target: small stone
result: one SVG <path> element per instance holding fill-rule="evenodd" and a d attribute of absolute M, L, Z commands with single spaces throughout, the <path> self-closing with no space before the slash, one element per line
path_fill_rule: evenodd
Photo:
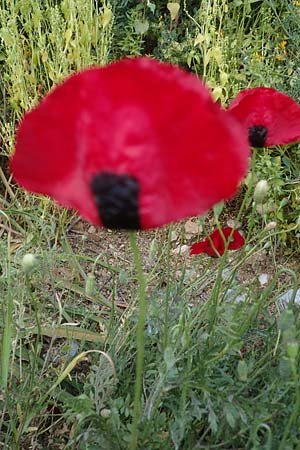
<path fill-rule="evenodd" d="M 75 357 L 79 350 L 79 345 L 77 341 L 72 341 L 70 347 L 68 354 L 68 358 L 70 358 L 71 359 Z"/>
<path fill-rule="evenodd" d="M 190 270 L 186 270 L 184 278 L 185 282 L 189 282 L 194 281 L 197 276 L 197 272 L 193 269 L 188 269 Z"/>
<path fill-rule="evenodd" d="M 223 269 L 222 273 L 221 277 L 222 275 L 222 280 L 227 280 L 231 277 L 232 271 L 231 269 L 227 267 L 228 268 Z"/>
<path fill-rule="evenodd" d="M 293 298 L 294 298 L 294 303 L 297 305 L 300 305 L 300 289 L 297 289 L 297 290 L 294 297 L 294 290 L 292 289 L 289 290 L 279 296 L 277 300 L 278 307 L 282 310 L 287 309 Z"/>
<path fill-rule="evenodd" d="M 227 224 L 227 226 L 234 229 L 238 229 L 241 228 L 242 225 L 241 222 L 237 222 L 237 224 L 234 219 L 230 219 L 226 222 Z"/>
<path fill-rule="evenodd" d="M 188 237 L 195 234 L 199 234 L 203 232 L 203 230 L 202 226 L 190 219 L 190 220 L 187 221 L 184 226 L 186 237 Z"/>
<path fill-rule="evenodd" d="M 187 245 L 181 245 L 183 246 L 179 246 L 172 250 L 171 253 L 173 255 L 179 255 L 184 256 L 190 253 L 189 252 L 190 247 Z"/>
<path fill-rule="evenodd" d="M 246 301 L 246 294 L 244 293 L 240 293 L 238 289 L 228 289 L 228 290 L 225 296 L 225 300 L 228 301 L 235 303 L 241 303 Z"/>
<path fill-rule="evenodd" d="M 179 235 L 175 232 L 177 231 L 172 231 L 171 236 L 171 242 L 173 242 L 177 240 L 178 236 Z"/>
<path fill-rule="evenodd" d="M 96 228 L 92 225 L 88 228 L 88 233 L 92 234 L 96 232 Z"/>
<path fill-rule="evenodd" d="M 270 278 L 270 275 L 265 273 L 264 273 L 259 276 L 259 282 L 261 286 L 263 286 L 267 284 Z"/>

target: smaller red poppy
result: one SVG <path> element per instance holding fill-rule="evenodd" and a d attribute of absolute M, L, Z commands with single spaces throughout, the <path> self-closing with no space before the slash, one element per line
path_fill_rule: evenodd
<path fill-rule="evenodd" d="M 225 227 L 221 229 L 221 232 L 218 228 L 212 232 L 209 237 L 199 243 L 193 244 L 190 251 L 190 255 L 204 253 L 212 257 L 218 257 L 224 254 L 226 245 L 229 239 L 228 250 L 235 250 L 239 249 L 244 245 L 245 241 L 244 237 L 236 230 L 234 230 L 230 227 Z"/>
<path fill-rule="evenodd" d="M 276 145 L 283 145 L 300 140 L 300 106 L 295 100 L 273 88 L 258 87 L 241 91 L 237 96 L 230 104 L 227 110 L 234 118 L 238 120 L 245 129 L 248 134 L 250 145 L 254 147 L 266 147 Z"/>

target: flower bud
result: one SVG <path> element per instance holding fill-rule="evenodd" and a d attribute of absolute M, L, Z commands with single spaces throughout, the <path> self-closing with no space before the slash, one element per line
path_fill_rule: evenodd
<path fill-rule="evenodd" d="M 103 408 L 100 412 L 101 416 L 104 418 L 109 418 L 111 415 L 111 410 L 107 408 Z"/>
<path fill-rule="evenodd" d="M 157 253 L 158 247 L 156 238 L 154 238 L 151 242 L 149 252 L 149 258 L 152 260 L 154 260 Z"/>
<path fill-rule="evenodd" d="M 296 359 L 298 353 L 299 345 L 296 341 L 291 341 L 287 343 L 287 353 L 290 359 Z"/>
<path fill-rule="evenodd" d="M 260 180 L 257 184 L 254 190 L 254 200 L 256 204 L 261 204 L 265 203 L 266 198 L 269 187 L 268 182 L 265 180 Z"/>
<path fill-rule="evenodd" d="M 218 101 L 222 96 L 222 87 L 218 86 L 214 88 L 212 92 L 212 96 L 214 101 Z"/>
<path fill-rule="evenodd" d="M 229 78 L 228 74 L 222 71 L 220 73 L 220 81 L 222 86 L 226 86 L 227 83 Z"/>
<path fill-rule="evenodd" d="M 85 288 L 85 292 L 87 296 L 91 297 L 93 296 L 95 292 L 94 293 L 95 285 L 95 277 L 93 273 L 89 273 L 86 279 Z"/>
<path fill-rule="evenodd" d="M 276 229 L 277 225 L 277 222 L 276 221 L 272 221 L 268 223 L 267 223 L 264 229 L 266 231 L 270 231 Z"/>
<path fill-rule="evenodd" d="M 37 260 L 34 254 L 29 253 L 24 255 L 22 260 L 21 265 L 23 272 L 27 274 L 31 272 L 35 267 L 37 264 Z"/>

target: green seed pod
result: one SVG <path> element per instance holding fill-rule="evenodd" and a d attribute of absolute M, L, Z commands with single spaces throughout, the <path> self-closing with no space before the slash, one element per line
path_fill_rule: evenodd
<path fill-rule="evenodd" d="M 37 264 L 37 260 L 34 254 L 29 253 L 24 255 L 22 260 L 21 265 L 23 272 L 27 274 L 33 271 Z"/>
<path fill-rule="evenodd" d="M 86 295 L 91 297 L 94 295 L 95 291 L 95 277 L 93 273 L 89 273 L 86 279 L 85 287 L 85 291 Z"/>
<path fill-rule="evenodd" d="M 277 222 L 276 221 L 272 221 L 268 223 L 267 223 L 264 229 L 266 230 L 264 231 L 270 231 L 276 229 L 277 226 Z"/>
<path fill-rule="evenodd" d="M 299 346 L 298 342 L 294 341 L 289 341 L 287 344 L 287 353 L 290 359 L 296 359 L 298 353 L 299 347 Z"/>
<path fill-rule="evenodd" d="M 111 410 L 106 408 L 103 408 L 100 412 L 101 416 L 104 418 L 109 418 L 111 415 Z"/>
<path fill-rule="evenodd" d="M 269 186 L 267 181 L 265 180 L 260 180 L 257 184 L 254 190 L 254 202 L 257 204 L 261 204 L 265 203 Z"/>
<path fill-rule="evenodd" d="M 151 242 L 149 252 L 149 258 L 152 260 L 154 260 L 157 253 L 158 247 L 156 238 L 154 238 Z"/>

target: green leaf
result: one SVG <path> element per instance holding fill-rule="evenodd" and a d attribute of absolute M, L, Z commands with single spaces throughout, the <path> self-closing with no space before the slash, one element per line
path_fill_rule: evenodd
<path fill-rule="evenodd" d="M 231 428 L 235 428 L 236 422 L 236 416 L 237 416 L 235 408 L 232 405 L 228 404 L 224 407 L 224 411 L 226 419 L 228 423 Z"/>
<path fill-rule="evenodd" d="M 208 410 L 209 408 L 208 420 L 212 433 L 214 434 L 217 432 L 218 428 L 217 417 L 211 405 L 210 404 Z"/>
<path fill-rule="evenodd" d="M 37 327 L 26 330 L 21 334 L 25 336 L 35 334 L 40 334 L 44 336 L 69 339 L 84 340 L 90 342 L 104 342 L 107 336 L 105 331 L 99 333 L 87 330 L 82 328 L 71 326 L 65 326 L 60 326 L 53 327 L 45 326 L 41 326 L 39 330 Z"/>

